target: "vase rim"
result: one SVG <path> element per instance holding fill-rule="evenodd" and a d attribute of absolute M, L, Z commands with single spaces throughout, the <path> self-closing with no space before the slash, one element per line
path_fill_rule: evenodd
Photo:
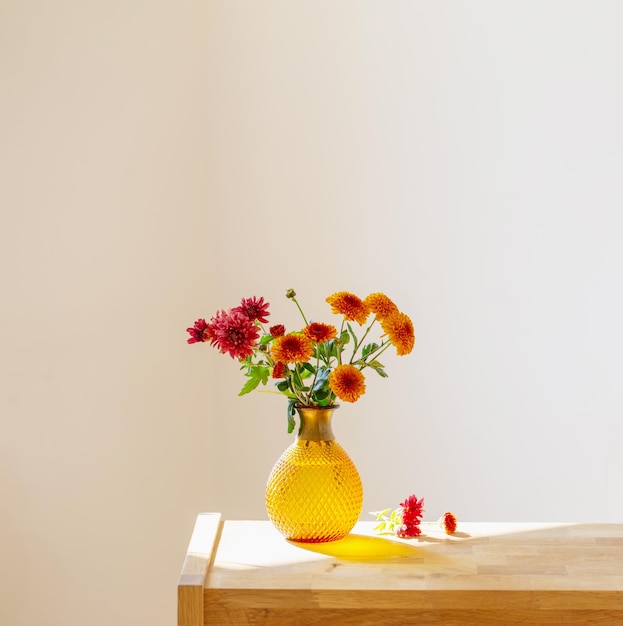
<path fill-rule="evenodd" d="M 295 404 L 295 409 L 312 410 L 336 410 L 341 406 L 338 404 L 324 406 L 310 405 Z"/>

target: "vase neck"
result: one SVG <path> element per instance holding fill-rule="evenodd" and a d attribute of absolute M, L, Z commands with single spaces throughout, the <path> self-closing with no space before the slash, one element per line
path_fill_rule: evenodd
<path fill-rule="evenodd" d="M 297 407 L 297 411 L 300 419 L 300 426 L 297 438 L 300 440 L 317 441 L 333 441 L 335 438 L 332 429 L 331 421 L 333 413 L 338 407 L 334 406 L 331 407 Z"/>

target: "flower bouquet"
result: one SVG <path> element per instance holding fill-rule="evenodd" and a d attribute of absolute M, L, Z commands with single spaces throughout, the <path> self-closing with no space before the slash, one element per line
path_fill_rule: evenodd
<path fill-rule="evenodd" d="M 291 288 L 285 295 L 297 306 L 303 321 L 303 326 L 287 332 L 283 324 L 268 325 L 269 305 L 262 297 L 244 298 L 239 306 L 217 312 L 209 321 L 198 319 L 187 331 L 190 335 L 188 343 L 208 342 L 222 353 L 238 360 L 247 379 L 239 394 L 243 395 L 274 379 L 277 392 L 288 397 L 288 432 L 293 432 L 296 407 L 320 407 L 333 406 L 337 399 L 350 403 L 355 402 L 366 392 L 365 371 L 373 371 L 382 377 L 388 377 L 384 366 L 379 360 L 380 355 L 392 345 L 399 356 L 409 354 L 414 347 L 415 339 L 413 324 L 409 316 L 399 310 L 395 303 L 382 292 L 373 293 L 362 299 L 352 293 L 344 291 L 334 293 L 325 300 L 332 307 L 332 313 L 341 316 L 336 325 L 308 319 L 296 298 L 296 293 Z M 373 340 L 372 331 L 376 325 L 380 330 L 379 336 Z"/>

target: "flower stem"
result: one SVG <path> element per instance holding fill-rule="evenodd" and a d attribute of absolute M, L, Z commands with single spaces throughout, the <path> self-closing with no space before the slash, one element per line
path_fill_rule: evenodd
<path fill-rule="evenodd" d="M 293 391 L 303 406 L 307 404 L 304 394 L 298 389 L 298 385 L 294 380 Z M 299 379 L 302 387 L 303 385 L 303 379 L 300 371 L 297 362 L 294 363 L 295 372 Z"/>
<path fill-rule="evenodd" d="M 308 325 L 308 322 L 304 314 L 302 309 L 297 300 L 296 297 L 292 297 L 291 299 L 296 305 L 303 318 L 305 325 Z"/>
<path fill-rule="evenodd" d="M 366 359 L 373 356 L 372 360 L 374 360 L 381 354 L 391 345 L 392 345 L 390 341 L 380 345 L 376 351 L 372 352 L 366 356 Z M 362 363 L 361 370 L 370 365 L 367 361 L 359 360 L 358 362 Z"/>
<path fill-rule="evenodd" d="M 375 316 L 371 323 L 367 328 L 359 341 L 355 343 L 355 344 L 351 358 L 349 362 L 351 364 L 354 362 L 356 353 L 360 346 L 362 345 L 365 338 L 367 336 L 376 320 Z"/>
<path fill-rule="evenodd" d="M 342 365 L 341 353 L 342 355 L 343 346 L 341 340 L 342 335 L 344 331 L 345 319 L 342 319 L 339 335 L 337 339 L 338 342 L 337 347 L 336 353 L 338 365 Z"/>
<path fill-rule="evenodd" d="M 320 349 L 319 346 L 316 346 L 316 351 L 317 359 L 316 366 L 312 383 L 310 387 L 307 400 L 307 404 L 311 405 L 312 398 L 311 400 L 311 398 L 314 387 L 317 377 L 317 375 L 319 367 L 319 353 Z"/>

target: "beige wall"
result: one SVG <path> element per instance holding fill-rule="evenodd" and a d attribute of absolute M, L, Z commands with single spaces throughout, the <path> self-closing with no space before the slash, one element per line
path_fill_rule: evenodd
<path fill-rule="evenodd" d="M 386 357 L 390 380 L 369 380 L 367 397 L 336 414 L 336 435 L 358 464 L 365 484 L 364 512 L 391 506 L 412 492 L 425 499 L 429 520 L 450 508 L 466 520 L 622 520 L 621 476 L 622 278 L 623 48 L 618 32 L 623 10 L 618 2 L 274 2 L 22 2 L 0 0 L 0 552 L 0 625 L 44 623 L 54 626 L 172 624 L 175 619 L 175 584 L 194 517 L 201 510 L 219 510 L 232 517 L 264 517 L 262 489 L 271 466 L 288 442 L 284 401 L 271 395 L 235 396 L 243 381 L 235 363 L 203 346 L 186 346 L 184 327 L 253 293 L 271 301 L 274 321 L 296 324 L 296 312 L 282 294 L 294 286 L 311 317 L 328 316 L 324 298 L 335 290 L 384 291 L 415 319 L 418 345 L 410 358 Z"/>
<path fill-rule="evenodd" d="M 184 348 L 186 320 L 207 303 L 211 281 L 204 153 L 206 142 L 204 69 L 207 8 L 200 2 L 105 2 L 3 2 L 0 14 L 0 149 L 1 203 L 0 450 L 0 623 L 7 626 L 43 623 L 59 626 L 174 623 L 174 594 L 179 567 L 196 511 L 207 508 L 213 484 L 210 463 L 210 403 L 205 360 Z"/>

